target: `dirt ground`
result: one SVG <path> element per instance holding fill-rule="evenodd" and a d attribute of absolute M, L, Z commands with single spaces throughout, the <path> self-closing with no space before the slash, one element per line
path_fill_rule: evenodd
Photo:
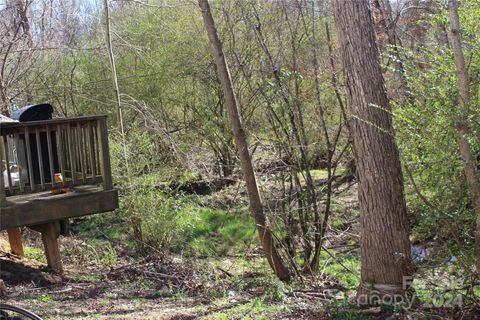
<path fill-rule="evenodd" d="M 239 319 L 253 318 L 258 319 L 319 319 L 323 316 L 315 311 L 317 297 L 298 292 L 298 297 L 290 297 L 282 303 L 265 304 L 259 301 L 265 289 L 256 286 L 242 292 L 237 292 L 228 289 L 227 271 L 217 270 L 216 279 L 212 278 L 210 287 L 205 287 L 205 283 L 209 283 L 208 279 L 200 279 L 197 268 L 190 262 L 158 259 L 107 269 L 98 269 L 85 272 L 81 270 L 73 270 L 66 264 L 67 274 L 62 277 L 51 273 L 44 264 L 34 260 L 23 259 L 7 254 L 2 250 L 3 255 L 0 259 L 1 275 L 7 287 L 7 293 L 2 302 L 26 308 L 37 313 L 46 319 L 56 320 L 65 319 Z M 246 273 L 245 278 L 264 275 Z M 228 292 L 223 297 L 220 292 Z M 289 307 L 284 307 L 287 302 Z"/>
<path fill-rule="evenodd" d="M 321 279 L 307 279 L 307 284 L 297 284 L 288 289 L 289 293 L 279 300 L 268 300 L 270 287 L 275 287 L 276 283 L 268 282 L 268 270 L 262 269 L 257 272 L 239 268 L 235 257 L 201 261 L 192 261 L 179 257 L 158 256 L 139 261 L 126 259 L 111 267 L 85 265 L 81 267 L 66 258 L 65 264 L 66 272 L 64 276 L 55 275 L 41 261 L 25 258 L 21 259 L 8 253 L 8 248 L 3 234 L 0 238 L 0 276 L 6 284 L 6 295 L 2 298 L 2 302 L 26 308 L 49 320 L 86 319 L 227 319 L 480 319 L 480 309 L 459 309 L 410 310 L 396 314 L 377 308 L 369 308 L 352 312 L 343 303 L 345 297 L 352 299 L 352 292 L 339 285 L 334 277 L 328 276 Z M 76 240 L 64 240 L 65 245 L 73 245 Z M 242 290 L 238 289 L 235 283 L 243 283 Z M 259 260 L 260 256 L 253 256 L 252 260 Z"/>

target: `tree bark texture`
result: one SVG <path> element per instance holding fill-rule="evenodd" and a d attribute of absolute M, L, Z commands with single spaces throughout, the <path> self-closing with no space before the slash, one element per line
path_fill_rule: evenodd
<path fill-rule="evenodd" d="M 361 284 L 358 295 L 368 295 L 376 291 L 383 295 L 403 294 L 403 278 L 411 274 L 409 228 L 399 154 L 395 140 L 391 112 L 381 68 L 375 37 L 373 22 L 367 0 L 346 1 L 342 0 L 335 0 L 333 5 L 335 22 L 345 71 L 347 93 L 351 117 L 350 128 L 359 182 L 359 197 L 362 231 L 360 243 L 361 253 Z"/>
<path fill-rule="evenodd" d="M 209 4 L 207 0 L 197 0 L 202 12 L 204 22 L 215 60 L 218 76 L 222 86 L 229 115 L 229 119 L 232 129 L 246 184 L 250 205 L 250 210 L 255 220 L 261 243 L 267 259 L 270 265 L 279 279 L 286 281 L 290 281 L 290 274 L 275 246 L 274 237 L 268 225 L 257 184 L 255 174 L 250 155 L 245 131 L 242 123 L 232 82 L 229 69 L 224 54 L 222 44 L 218 36 L 213 17 L 211 13 Z"/>

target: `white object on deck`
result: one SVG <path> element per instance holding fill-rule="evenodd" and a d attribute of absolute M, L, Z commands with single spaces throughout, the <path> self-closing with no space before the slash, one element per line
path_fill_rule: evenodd
<path fill-rule="evenodd" d="M 11 187 L 15 187 L 18 183 L 19 179 L 19 173 L 18 169 L 15 165 L 10 167 L 11 175 L 10 173 L 11 181 Z M 0 114 L 0 123 L 18 123 L 19 121 L 10 118 Z M 3 173 L 3 177 L 4 185 L 5 188 L 9 188 L 9 182 L 7 170 L 6 169 Z M 4 165 L 1 165 L 0 168 L 3 167 L 4 169 Z"/>
<path fill-rule="evenodd" d="M 19 122 L 19 121 L 12 119 L 8 117 L 4 116 L 0 114 L 0 123 L 15 123 Z"/>
<path fill-rule="evenodd" d="M 11 178 L 11 183 L 12 183 L 11 187 L 14 187 L 18 185 L 19 179 L 19 172 L 16 166 L 11 166 L 11 170 L 10 174 Z M 4 185 L 5 188 L 9 188 L 8 175 L 7 170 L 6 169 L 3 173 L 3 177 Z"/>

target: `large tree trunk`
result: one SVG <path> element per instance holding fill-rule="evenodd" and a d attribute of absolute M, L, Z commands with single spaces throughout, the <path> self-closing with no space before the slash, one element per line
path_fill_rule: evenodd
<path fill-rule="evenodd" d="M 250 203 L 250 210 L 255 220 L 260 238 L 265 254 L 270 265 L 279 279 L 286 281 L 290 281 L 290 274 L 288 269 L 284 264 L 280 255 L 275 247 L 275 243 L 273 235 L 269 227 L 263 208 L 248 147 L 247 140 L 237 105 L 237 101 L 234 90 L 228 66 L 223 51 L 222 45 L 217 33 L 209 5 L 207 0 L 197 0 L 201 9 L 205 25 L 211 45 L 216 64 L 218 76 L 222 86 L 229 115 L 229 117 L 245 180 Z"/>
<path fill-rule="evenodd" d="M 346 1 L 342 0 L 334 0 L 334 15 L 345 71 L 347 92 L 351 117 L 350 127 L 359 181 L 359 196 L 362 231 L 360 244 L 361 250 L 361 285 L 358 292 L 359 297 L 370 296 L 375 289 L 382 296 L 391 296 L 395 294 L 403 294 L 403 277 L 411 275 L 409 231 L 409 225 L 404 197 L 403 182 L 398 149 L 395 141 L 392 123 L 391 110 L 387 96 L 376 44 L 373 23 L 367 0 Z"/>
<path fill-rule="evenodd" d="M 478 179 L 477 172 L 468 138 L 471 132 L 468 122 L 470 99 L 470 92 L 468 74 L 461 43 L 459 18 L 458 13 L 458 4 L 457 0 L 449 0 L 450 30 L 451 28 L 451 43 L 455 60 L 458 86 L 460 95 L 459 103 L 461 110 L 460 115 L 456 120 L 456 127 L 458 135 L 458 140 L 461 156 L 464 163 L 464 171 L 469 189 L 472 197 L 473 205 L 477 215 L 476 229 L 475 234 L 475 250 L 477 259 L 476 268 L 478 273 L 480 273 L 480 184 Z"/>

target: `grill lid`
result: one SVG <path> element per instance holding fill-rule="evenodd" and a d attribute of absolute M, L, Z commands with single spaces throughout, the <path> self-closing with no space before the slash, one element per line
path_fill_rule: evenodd
<path fill-rule="evenodd" d="M 48 104 L 39 104 L 33 105 L 23 107 L 15 111 L 11 114 L 11 118 L 20 122 L 22 122 L 48 120 L 52 119 L 53 109 L 52 105 Z"/>

